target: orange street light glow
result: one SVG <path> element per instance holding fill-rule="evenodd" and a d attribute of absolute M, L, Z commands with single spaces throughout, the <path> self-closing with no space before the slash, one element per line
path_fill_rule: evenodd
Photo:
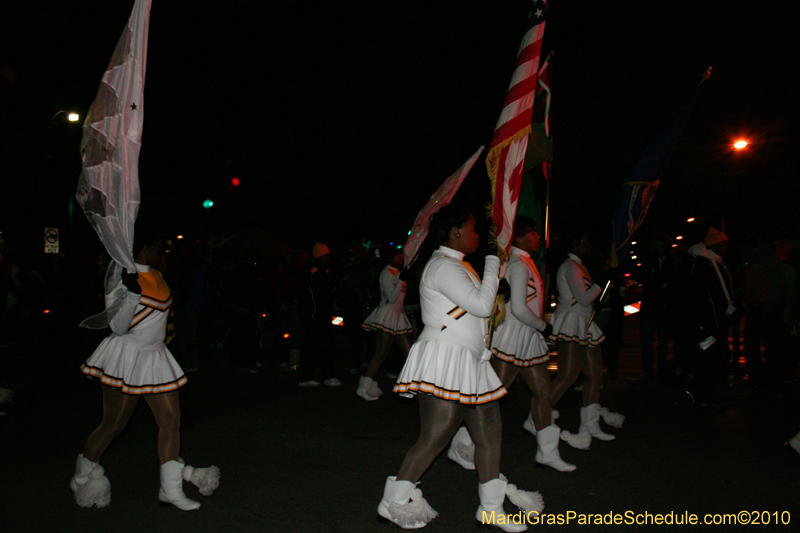
<path fill-rule="evenodd" d="M 687 219 L 687 223 L 691 223 L 695 221 L 695 218 L 693 217 L 691 217 Z"/>
<path fill-rule="evenodd" d="M 748 145 L 748 141 L 740 140 L 736 142 L 733 145 L 736 150 L 740 150 L 744 148 Z"/>
<path fill-rule="evenodd" d="M 676 240 L 682 240 L 683 238 L 683 236 L 676 236 Z"/>

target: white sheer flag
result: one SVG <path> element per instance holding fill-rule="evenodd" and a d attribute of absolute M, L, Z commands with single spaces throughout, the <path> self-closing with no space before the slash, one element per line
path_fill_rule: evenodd
<path fill-rule="evenodd" d="M 485 149 L 482 145 L 457 171 L 448 178 L 430 198 L 428 202 L 418 214 L 416 218 L 404 248 L 404 263 L 406 268 L 410 267 L 417 258 L 421 246 L 428 234 L 432 218 L 438 211 L 449 204 L 466 176 L 471 170 L 480 154 Z"/>
<path fill-rule="evenodd" d="M 143 100 L 149 20 L 151 0 L 136 0 L 131 16 L 120 38 L 83 125 L 83 137 L 81 143 L 82 170 L 79 180 L 76 197 L 83 210 L 112 259 L 106 274 L 105 287 L 106 295 L 118 287 L 123 267 L 130 272 L 136 271 L 132 254 L 134 227 L 140 202 L 138 161 L 141 144 L 143 116 Z M 104 312 L 83 321 L 82 326 L 99 329 L 105 327 L 121 305 L 124 291 L 120 290 L 115 303 Z"/>

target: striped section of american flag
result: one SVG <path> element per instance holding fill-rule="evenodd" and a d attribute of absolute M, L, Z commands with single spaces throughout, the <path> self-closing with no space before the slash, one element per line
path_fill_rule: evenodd
<path fill-rule="evenodd" d="M 518 198 L 529 134 L 531 130 L 531 122 L 538 77 L 540 57 L 548 4 L 547 0 L 535 0 L 530 17 L 530 27 L 523 39 L 518 54 L 516 66 L 504 106 L 497 124 L 487 157 L 487 170 L 492 182 L 493 196 L 492 215 L 499 255 L 504 259 L 512 242 L 513 224 L 516 213 Z"/>

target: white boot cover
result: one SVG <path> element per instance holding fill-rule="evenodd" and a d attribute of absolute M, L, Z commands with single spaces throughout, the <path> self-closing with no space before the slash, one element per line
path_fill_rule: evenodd
<path fill-rule="evenodd" d="M 476 521 L 483 526 L 489 526 L 493 525 L 507 532 L 519 532 L 527 530 L 526 513 L 530 511 L 542 512 L 543 506 L 540 494 L 520 491 L 513 485 L 509 485 L 506 478 L 501 474 L 498 478 L 478 485 L 480 504 L 476 513 Z M 523 512 L 511 515 L 507 514 L 503 508 L 503 504 L 507 494 L 510 500 L 521 508 Z M 510 497 L 513 492 L 518 502 L 522 502 L 527 507 L 534 507 L 529 510 L 521 506 Z"/>
<path fill-rule="evenodd" d="M 379 516 L 395 524 L 404 529 L 418 529 L 424 527 L 439 515 L 422 496 L 422 491 L 416 488 L 417 483 L 413 483 L 409 481 L 397 481 L 395 476 L 389 476 L 386 481 L 383 497 L 378 507 L 377 512 Z"/>
<path fill-rule="evenodd" d="M 461 466 L 467 470 L 475 470 L 474 457 L 475 446 L 470 436 L 466 427 L 462 426 L 454 435 L 447 453 L 448 458 Z"/>
<path fill-rule="evenodd" d="M 543 498 L 538 491 L 526 491 L 518 489 L 514 484 L 509 483 L 506 477 L 501 473 L 498 478 L 506 482 L 505 492 L 511 503 L 515 505 L 526 513 L 534 512 L 540 515 L 544 508 Z"/>
<path fill-rule="evenodd" d="M 561 459 L 558 447 L 560 438 L 558 426 L 551 425 L 537 433 L 537 441 L 538 449 L 535 458 L 536 462 L 545 465 L 549 466 L 561 472 L 570 472 L 575 470 L 576 466 L 565 462 Z"/>
<path fill-rule="evenodd" d="M 608 408 L 604 407 L 599 408 L 599 413 L 602 417 L 605 423 L 612 427 L 619 429 L 621 428 L 626 418 L 625 416 L 618 413 L 610 412 Z"/>
<path fill-rule="evenodd" d="M 537 435 L 537 431 L 535 427 L 535 424 L 532 418 L 532 414 L 529 410 L 528 416 L 523 425 L 523 429 L 535 436 Z"/>
<path fill-rule="evenodd" d="M 595 403 L 581 409 L 581 421 L 580 432 L 584 434 L 587 430 L 591 437 L 606 441 L 614 440 L 615 436 L 610 434 L 604 433 L 600 427 L 599 423 L 600 409 L 600 405 Z"/>
<path fill-rule="evenodd" d="M 159 500 L 165 503 L 169 503 L 182 510 L 186 511 L 198 509 L 201 505 L 200 503 L 187 498 L 182 488 L 184 479 L 182 474 L 184 469 L 184 464 L 173 460 L 161 465 L 160 470 L 161 487 L 159 493 Z"/>
<path fill-rule="evenodd" d="M 564 430 L 561 433 L 560 438 L 575 449 L 586 450 L 590 450 L 591 440 L 591 436 L 588 432 L 573 434 L 568 431 Z"/>
<path fill-rule="evenodd" d="M 368 389 L 368 393 L 372 396 L 376 397 L 380 397 L 383 393 L 382 389 L 379 388 L 377 381 L 373 380 L 370 384 Z"/>
<path fill-rule="evenodd" d="M 220 477 L 220 471 L 218 467 L 212 466 L 205 468 L 197 468 L 187 465 L 185 465 L 182 471 L 183 480 L 190 482 L 198 488 L 201 495 L 205 496 L 209 496 L 219 487 Z"/>
<path fill-rule="evenodd" d="M 356 391 L 356 394 L 361 397 L 368 401 L 373 401 L 378 399 L 378 396 L 370 394 L 369 390 L 370 386 L 374 381 L 370 378 L 366 376 L 361 376 L 359 379 L 359 385 Z"/>
<path fill-rule="evenodd" d="M 76 461 L 75 472 L 70 482 L 70 488 L 74 493 L 79 486 L 87 482 L 89 478 L 89 475 L 98 464 L 85 458 L 83 454 L 78 454 Z"/>
<path fill-rule="evenodd" d="M 530 433 L 535 436 L 537 435 L 537 431 L 532 417 L 532 413 L 529 411 L 528 417 L 524 423 L 523 428 Z M 558 410 L 551 410 L 551 425 L 556 427 L 555 421 L 559 416 Z"/>
<path fill-rule="evenodd" d="M 96 464 L 88 476 L 88 480 L 82 484 L 78 484 L 77 488 L 74 493 L 74 498 L 76 502 L 80 507 L 87 508 L 94 506 L 101 508 L 108 506 L 111 500 L 110 482 L 104 474 L 104 468 Z"/>

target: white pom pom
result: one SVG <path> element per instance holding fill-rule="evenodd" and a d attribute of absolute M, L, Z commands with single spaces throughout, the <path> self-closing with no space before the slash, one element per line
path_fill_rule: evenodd
<path fill-rule="evenodd" d="M 624 422 L 626 417 L 618 413 L 611 412 L 605 407 L 601 407 L 598 413 L 602 416 L 605 423 L 617 429 L 621 428 Z"/>
<path fill-rule="evenodd" d="M 506 488 L 506 495 L 511 503 L 515 505 L 526 513 L 535 512 L 540 515 L 544 508 L 543 499 L 539 492 L 535 492 L 520 490 L 514 484 L 508 483 L 506 478 L 501 473 L 500 478 L 507 482 Z"/>
<path fill-rule="evenodd" d="M 95 506 L 99 508 L 109 506 L 111 499 L 110 482 L 104 474 L 104 469 L 98 465 L 92 471 L 89 475 L 89 480 L 85 483 L 79 485 L 74 494 L 74 498 L 79 507 L 88 508 Z"/>
<path fill-rule="evenodd" d="M 197 486 L 201 495 L 205 496 L 209 496 L 219 487 L 220 471 L 218 467 L 214 466 L 206 468 L 196 468 L 188 465 L 183 468 L 182 474 L 185 481 L 188 481 Z"/>
<path fill-rule="evenodd" d="M 565 442 L 574 448 L 584 450 L 589 450 L 591 443 L 591 435 L 587 432 L 579 433 L 574 435 L 568 431 L 564 430 L 561 433 L 561 440 Z"/>
<path fill-rule="evenodd" d="M 410 501 L 405 504 L 401 504 L 395 501 L 389 502 L 388 509 L 393 521 L 402 528 L 411 528 L 420 523 L 427 524 L 439 515 L 428 503 L 422 496 L 422 491 L 415 488 L 412 492 Z"/>
<path fill-rule="evenodd" d="M 490 361 L 492 357 L 492 351 L 485 347 L 482 353 L 481 360 L 482 363 Z"/>

